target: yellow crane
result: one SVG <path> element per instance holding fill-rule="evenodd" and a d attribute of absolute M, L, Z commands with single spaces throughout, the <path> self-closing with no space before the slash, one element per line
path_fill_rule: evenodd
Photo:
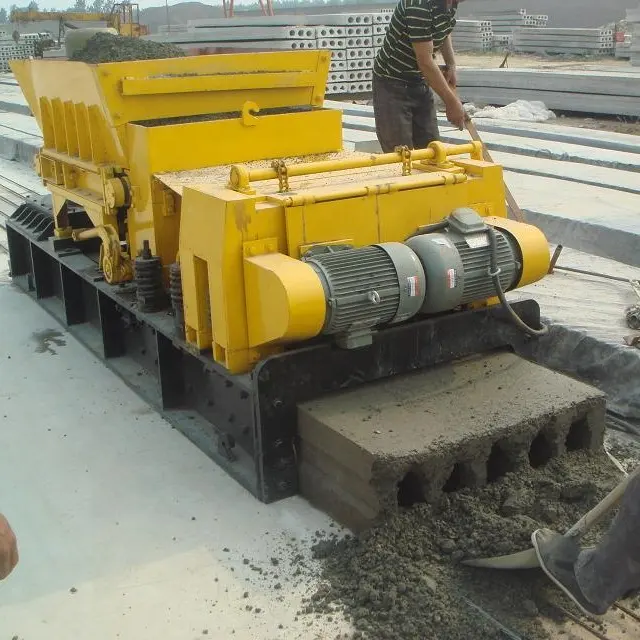
<path fill-rule="evenodd" d="M 13 10 L 10 15 L 10 23 L 15 24 L 34 22 L 49 21 L 53 20 L 59 23 L 58 43 L 60 42 L 66 28 L 76 28 L 71 23 L 78 22 L 106 22 L 107 27 L 115 29 L 120 35 L 138 37 L 148 34 L 148 27 L 139 23 L 139 3 L 122 2 L 114 4 L 111 10 L 107 12 L 40 11 L 36 10 Z"/>

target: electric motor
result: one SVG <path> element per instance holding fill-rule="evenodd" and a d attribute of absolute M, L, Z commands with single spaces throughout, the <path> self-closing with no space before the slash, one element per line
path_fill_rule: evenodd
<path fill-rule="evenodd" d="M 470 209 L 458 209 L 449 216 L 438 231 L 414 236 L 407 241 L 408 246 L 416 253 L 423 265 L 427 278 L 427 288 L 421 312 L 431 314 L 451 310 L 461 305 L 490 298 L 497 294 L 491 275 L 491 257 L 492 249 L 487 224 L 476 212 Z M 493 228 L 496 240 L 497 265 L 503 292 L 512 289 L 519 283 L 522 266 L 521 250 L 515 238 L 497 228 Z"/>
<path fill-rule="evenodd" d="M 371 329 L 376 326 L 404 321 L 417 314 L 423 304 L 425 293 L 425 275 L 423 267 L 415 253 L 403 243 L 383 243 L 361 248 L 352 248 L 344 246 L 323 247 L 306 255 L 303 259 L 315 270 L 324 288 L 327 305 L 323 334 L 336 334 L 342 337 L 343 346 L 353 347 L 371 343 Z"/>

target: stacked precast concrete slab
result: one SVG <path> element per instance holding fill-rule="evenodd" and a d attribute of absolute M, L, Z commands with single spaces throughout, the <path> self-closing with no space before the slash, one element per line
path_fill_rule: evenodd
<path fill-rule="evenodd" d="M 153 41 L 173 43 L 185 49 L 220 47 L 227 49 L 299 50 L 316 49 L 316 31 L 315 27 L 304 24 L 304 18 L 296 20 L 297 16 L 279 16 L 277 17 L 203 19 L 188 21 L 186 27 L 164 27 L 163 32 L 145 38 Z"/>
<path fill-rule="evenodd" d="M 340 64 L 333 47 L 321 37 L 318 38 L 318 48 L 332 49 L 332 61 L 327 88 L 327 95 L 370 92 L 372 87 L 373 65 L 376 52 L 382 44 L 392 13 L 387 11 L 371 14 L 349 13 L 304 16 L 308 23 L 315 24 L 319 34 L 334 29 L 344 29 L 344 64 Z"/>
<path fill-rule="evenodd" d="M 521 28 L 532 27 L 545 27 L 549 19 L 549 15 L 536 15 L 528 14 L 525 8 L 498 12 L 489 12 L 481 14 L 472 15 L 471 19 L 490 23 L 493 38 L 492 47 L 510 47 L 512 43 L 514 30 Z"/>
<path fill-rule="evenodd" d="M 604 27 L 595 29 L 585 28 L 544 28 L 526 27 L 513 30 L 513 49 L 517 52 L 540 54 L 555 54 L 605 56 L 614 55 L 614 29 Z"/>
<path fill-rule="evenodd" d="M 454 49 L 458 51 L 490 51 L 494 45 L 493 41 L 494 37 L 491 22 L 487 20 L 458 20 L 452 34 Z"/>
<path fill-rule="evenodd" d="M 549 19 L 548 15 L 534 15 L 528 14 L 526 9 L 520 9 L 507 11 L 483 14 L 478 14 L 471 17 L 491 21 L 494 34 L 511 34 L 516 28 L 531 27 L 543 27 L 547 25 Z"/>
<path fill-rule="evenodd" d="M 373 63 L 377 50 L 382 44 L 392 13 L 387 10 L 376 13 L 350 13 L 311 15 L 284 15 L 264 17 L 244 17 L 191 20 L 184 26 L 163 26 L 158 34 L 147 37 L 152 40 L 173 43 L 186 49 L 222 48 L 226 50 L 290 50 L 325 49 L 331 51 L 332 57 L 326 92 L 330 95 L 369 92 L 372 87 Z"/>
<path fill-rule="evenodd" d="M 35 52 L 35 43 L 39 38 L 39 34 L 22 34 L 17 44 L 13 39 L 11 33 L 6 30 L 0 30 L 0 72 L 5 72 L 9 71 L 9 61 L 16 59 L 25 59 L 34 56 Z"/>

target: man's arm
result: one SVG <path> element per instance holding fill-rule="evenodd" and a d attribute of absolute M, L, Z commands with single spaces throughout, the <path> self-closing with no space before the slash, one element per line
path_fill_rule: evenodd
<path fill-rule="evenodd" d="M 413 45 L 419 70 L 430 87 L 438 94 L 445 104 L 448 121 L 462 130 L 464 126 L 465 113 L 462 105 L 455 92 L 449 84 L 439 67 L 434 58 L 434 49 L 432 41 L 413 42 Z"/>
<path fill-rule="evenodd" d="M 441 48 L 442 57 L 446 66 L 444 73 L 445 78 L 450 86 L 455 89 L 457 85 L 456 62 L 451 33 L 444 42 Z"/>
<path fill-rule="evenodd" d="M 18 551 L 16 538 L 8 522 L 4 516 L 0 513 L 0 581 L 9 575 L 18 563 Z"/>

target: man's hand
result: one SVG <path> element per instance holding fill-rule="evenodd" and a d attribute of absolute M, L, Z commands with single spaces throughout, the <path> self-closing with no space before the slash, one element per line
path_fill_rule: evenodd
<path fill-rule="evenodd" d="M 5 579 L 13 570 L 17 564 L 19 558 L 16 538 L 8 522 L 4 516 L 0 513 L 0 580 Z"/>
<path fill-rule="evenodd" d="M 448 65 L 444 67 L 443 72 L 446 80 L 450 87 L 455 90 L 457 87 L 457 73 L 455 65 Z"/>
<path fill-rule="evenodd" d="M 448 121 L 462 131 L 465 125 L 466 115 L 462 102 L 455 96 L 445 102 L 446 114 Z"/>

